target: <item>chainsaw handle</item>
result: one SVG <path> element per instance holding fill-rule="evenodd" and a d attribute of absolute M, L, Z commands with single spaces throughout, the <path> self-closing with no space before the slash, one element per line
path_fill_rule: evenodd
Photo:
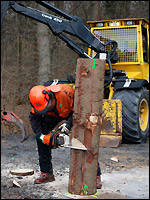
<path fill-rule="evenodd" d="M 52 146 L 53 135 L 57 133 L 57 132 L 61 130 L 59 127 L 58 129 L 57 129 L 53 132 L 52 133 L 50 138 L 50 142 L 49 145 Z"/>
<path fill-rule="evenodd" d="M 52 132 L 50 139 L 49 147 L 50 146 L 52 146 L 52 143 L 53 137 L 57 132 L 61 130 L 61 128 L 56 129 L 54 132 Z M 64 134 L 68 136 L 68 135 L 65 131 Z"/>

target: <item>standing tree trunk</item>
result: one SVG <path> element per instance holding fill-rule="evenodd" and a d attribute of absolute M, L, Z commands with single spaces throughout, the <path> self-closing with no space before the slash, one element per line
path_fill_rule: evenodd
<path fill-rule="evenodd" d="M 78 61 L 78 67 L 76 77 L 75 93 L 74 108 L 73 122 L 72 135 L 72 139 L 76 139 L 84 145 L 88 150 L 71 149 L 70 160 L 70 165 L 69 184 L 68 191 L 73 194 L 82 195 L 87 194 L 85 195 L 96 194 L 96 181 L 98 162 L 99 139 L 100 137 L 100 124 L 102 113 L 103 96 L 104 78 L 105 60 L 80 58 Z"/>
<path fill-rule="evenodd" d="M 100 1 L 91 1 L 91 19 L 89 20 L 95 21 L 99 20 L 100 16 L 99 17 L 100 5 Z"/>
<path fill-rule="evenodd" d="M 49 46 L 49 32 L 48 28 L 45 24 L 39 23 L 37 23 L 37 40 L 38 44 L 39 58 L 39 71 L 38 80 L 38 84 L 42 84 L 47 81 L 49 80 L 50 72 L 50 63 Z M 38 9 L 42 8 L 42 11 L 47 12 L 47 9 L 42 7 L 39 5 L 38 4 Z M 35 67 L 37 67 L 36 65 Z"/>

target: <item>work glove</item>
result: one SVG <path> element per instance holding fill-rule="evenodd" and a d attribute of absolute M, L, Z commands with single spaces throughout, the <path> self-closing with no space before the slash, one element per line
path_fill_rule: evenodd
<path fill-rule="evenodd" d="M 68 123 L 64 123 L 60 126 L 59 127 L 60 131 L 64 133 L 67 133 L 68 134 L 71 129 L 70 125 Z"/>
<path fill-rule="evenodd" d="M 36 137 L 45 144 L 47 145 L 51 145 L 50 144 L 51 133 L 50 133 L 46 135 L 45 135 L 41 133 Z M 55 142 L 56 137 L 54 136 L 52 140 L 51 148 L 53 148 L 54 145 L 55 147 L 56 142 L 55 144 L 56 140 Z"/>

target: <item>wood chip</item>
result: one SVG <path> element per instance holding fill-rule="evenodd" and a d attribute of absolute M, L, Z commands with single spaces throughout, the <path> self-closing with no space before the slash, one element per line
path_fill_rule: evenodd
<path fill-rule="evenodd" d="M 118 158 L 114 157 L 110 158 L 112 161 L 119 162 Z"/>
<path fill-rule="evenodd" d="M 18 187 L 21 188 L 20 184 L 15 180 L 13 180 L 13 185 L 14 187 Z"/>

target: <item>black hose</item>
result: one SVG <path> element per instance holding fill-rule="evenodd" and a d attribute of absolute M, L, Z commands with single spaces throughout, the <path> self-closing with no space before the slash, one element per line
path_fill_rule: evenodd
<path fill-rule="evenodd" d="M 106 44 L 105 42 L 105 46 L 106 46 L 111 43 L 112 45 L 113 43 L 113 46 L 111 50 L 107 52 L 107 57 L 106 62 L 108 63 L 109 67 L 110 74 L 109 77 L 109 81 L 103 85 L 105 86 L 103 87 L 107 87 L 111 82 L 113 77 L 113 70 L 111 62 L 111 60 L 113 57 L 116 51 L 118 45 L 116 41 L 112 40 L 109 40 Z"/>
<path fill-rule="evenodd" d="M 111 82 L 113 77 L 113 70 L 112 65 L 110 59 L 110 54 L 108 51 L 107 56 L 106 62 L 107 62 L 109 66 L 109 70 L 110 74 L 109 77 L 109 81 L 103 85 L 105 86 L 103 87 L 107 87 Z"/>

